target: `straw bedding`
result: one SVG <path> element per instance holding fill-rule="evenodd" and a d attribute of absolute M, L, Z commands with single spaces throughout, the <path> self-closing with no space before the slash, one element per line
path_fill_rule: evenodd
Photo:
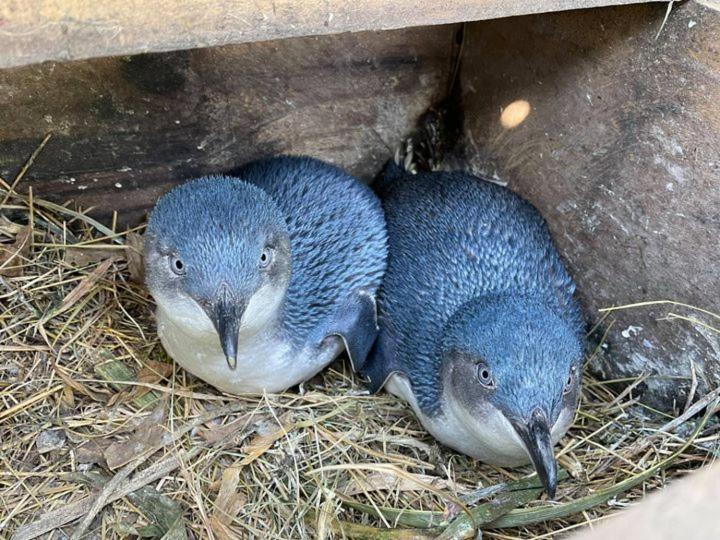
<path fill-rule="evenodd" d="M 717 392 L 689 404 L 676 419 L 648 410 L 636 402 L 632 388 L 640 381 L 624 381 L 625 391 L 617 392 L 614 384 L 585 378 L 581 405 L 573 427 L 557 448 L 563 475 L 556 502 L 542 500 L 531 469 L 503 470 L 487 466 L 442 447 L 426 434 L 406 405 L 385 394 L 370 397 L 342 359 L 301 387 L 280 395 L 235 397 L 221 394 L 176 367 L 164 353 L 155 333 L 152 303 L 142 285 L 139 230 L 117 233 L 75 210 L 17 194 L 4 183 L 0 225 L 0 537 L 153 538 L 473 538 L 479 524 L 486 538 L 542 538 L 598 522 L 673 478 L 713 460 L 717 449 Z"/>

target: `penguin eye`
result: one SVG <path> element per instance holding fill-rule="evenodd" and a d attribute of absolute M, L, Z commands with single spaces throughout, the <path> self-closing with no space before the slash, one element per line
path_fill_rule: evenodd
<path fill-rule="evenodd" d="M 492 373 L 490 369 L 486 364 L 480 363 L 477 367 L 477 377 L 480 383 L 484 386 L 491 388 L 495 386 L 495 384 Z"/>
<path fill-rule="evenodd" d="M 186 270 L 185 264 L 179 257 L 173 256 L 170 260 L 170 266 L 172 271 L 177 275 L 181 275 L 185 274 Z"/>
<path fill-rule="evenodd" d="M 570 371 L 567 378 L 563 392 L 563 394 L 567 394 L 573 389 L 575 376 L 575 367 L 573 367 Z"/>
<path fill-rule="evenodd" d="M 273 249 L 268 246 L 266 246 L 261 253 L 259 263 L 260 268 L 267 268 L 272 262 L 274 257 L 274 253 Z"/>

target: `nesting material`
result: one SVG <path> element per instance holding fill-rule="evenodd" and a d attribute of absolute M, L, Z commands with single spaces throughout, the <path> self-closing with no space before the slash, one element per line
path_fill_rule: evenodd
<path fill-rule="evenodd" d="M 234 397 L 221 394 L 172 364 L 157 341 L 150 300 L 141 283 L 139 230 L 118 233 L 71 209 L 13 193 L 5 183 L 0 232 L 0 537 L 30 539 L 60 528 L 59 538 L 95 531 L 103 537 L 195 538 L 473 538 L 479 525 L 487 538 L 538 538 L 599 521 L 677 476 L 713 460 L 717 445 L 717 392 L 693 403 L 678 420 L 649 411 L 634 401 L 632 388 L 617 395 L 607 383 L 586 378 L 581 406 L 573 428 L 557 447 L 562 474 L 556 503 L 538 499 L 540 490 L 530 468 L 502 471 L 441 447 L 422 429 L 407 406 L 387 394 L 368 396 L 346 361 L 339 361 L 299 389 L 279 395 Z"/>

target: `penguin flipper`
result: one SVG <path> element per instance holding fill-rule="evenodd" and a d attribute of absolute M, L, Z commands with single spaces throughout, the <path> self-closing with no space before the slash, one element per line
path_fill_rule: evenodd
<path fill-rule="evenodd" d="M 342 339 L 353 369 L 360 372 L 365 365 L 370 351 L 378 335 L 377 312 L 375 298 L 363 290 L 342 302 L 323 334 L 323 339 L 333 335 Z"/>
<path fill-rule="evenodd" d="M 375 394 L 381 390 L 391 375 L 403 371 L 395 368 L 389 363 L 384 351 L 382 335 L 375 342 L 370 352 L 366 361 L 360 370 L 361 375 L 366 379 L 366 383 L 371 393 Z"/>

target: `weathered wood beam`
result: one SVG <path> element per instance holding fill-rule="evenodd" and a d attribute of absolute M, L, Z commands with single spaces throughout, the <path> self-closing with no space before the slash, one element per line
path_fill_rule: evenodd
<path fill-rule="evenodd" d="M 428 107 L 445 94 L 449 79 L 457 24 L 430 27 L 300 38 L 125 57 L 101 58 L 55 64 L 51 63 L 0 70 L 0 176 L 10 183 L 47 134 L 53 134 L 17 188 L 25 193 L 32 186 L 35 197 L 60 202 L 71 200 L 84 208 L 95 207 L 94 216 L 107 222 L 116 210 L 121 224 L 136 223 L 164 191 L 181 181 L 204 174 L 226 172 L 253 158 L 281 153 L 307 154 L 338 164 L 364 180 L 371 180 Z"/>
<path fill-rule="evenodd" d="M 639 0 L 462 0 L 450 1 L 428 0 L 256 0 L 252 2 L 240 0 L 105 0 L 12 0 L 0 3 L 0 68 L 18 66 L 52 60 L 60 61 L 119 55 L 187 49 L 227 44 L 261 41 L 289 37 L 399 28 L 498 18 L 518 15 L 611 5 L 638 3 Z"/>

